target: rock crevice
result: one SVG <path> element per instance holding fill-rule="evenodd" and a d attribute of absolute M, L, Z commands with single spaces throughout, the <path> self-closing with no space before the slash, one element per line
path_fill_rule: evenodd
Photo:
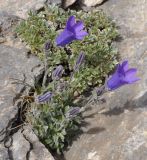
<path fill-rule="evenodd" d="M 15 26 L 19 20 L 15 16 L 15 22 L 17 22 L 12 24 L 11 18 L 13 21 L 14 16 L 6 14 L 0 13 L 0 24 L 1 32 L 0 34 L 6 41 L 0 44 L 0 132 L 0 141 L 1 139 L 0 148 L 0 160 L 7 160 L 5 159 L 14 160 L 41 160 L 39 159 L 48 160 L 53 160 L 53 157 L 45 147 L 44 144 L 43 146 L 37 137 L 35 143 L 30 140 L 33 136 L 37 136 L 32 132 L 32 137 L 28 138 L 29 132 L 25 133 L 26 128 L 22 129 L 23 122 L 21 120 L 20 115 L 21 105 L 21 101 L 20 97 L 27 94 L 30 88 L 24 84 L 27 83 L 31 85 L 29 86 L 34 86 L 34 79 L 42 73 L 42 66 L 39 59 L 32 55 L 28 58 L 27 55 L 28 49 L 26 49 L 24 45 L 15 37 L 13 31 Z M 20 79 L 21 83 L 19 83 Z M 25 74 L 25 79 L 24 77 Z M 18 83 L 17 82 L 18 79 Z"/>

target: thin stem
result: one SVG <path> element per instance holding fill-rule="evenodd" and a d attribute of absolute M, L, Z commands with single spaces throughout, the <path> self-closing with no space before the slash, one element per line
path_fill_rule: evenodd
<path fill-rule="evenodd" d="M 44 67 L 45 71 L 43 79 L 42 85 L 45 89 L 46 79 L 47 81 L 48 69 L 48 63 L 46 62 L 48 62 L 46 54 L 45 54 Z"/>

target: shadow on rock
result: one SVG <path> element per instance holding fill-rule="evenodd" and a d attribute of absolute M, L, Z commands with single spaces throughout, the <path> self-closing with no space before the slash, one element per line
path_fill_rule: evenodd
<path fill-rule="evenodd" d="M 97 134 L 106 130 L 105 128 L 101 127 L 96 127 L 94 128 L 89 129 L 87 132 L 84 133 L 89 134 Z"/>
<path fill-rule="evenodd" d="M 141 108 L 139 109 L 143 108 L 147 108 L 147 93 L 146 91 L 143 95 L 138 98 L 135 99 L 131 101 L 131 100 L 126 102 L 124 106 L 125 107 L 120 108 L 117 106 L 111 109 L 110 110 L 103 113 L 101 113 L 107 116 L 119 115 L 123 113 L 124 113 L 125 110 L 134 111 L 138 108 L 138 109 Z"/>

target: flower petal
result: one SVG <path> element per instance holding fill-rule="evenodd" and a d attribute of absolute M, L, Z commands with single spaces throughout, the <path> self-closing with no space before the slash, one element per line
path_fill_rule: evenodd
<path fill-rule="evenodd" d="M 115 73 L 120 73 L 121 71 L 121 65 L 119 64 L 117 64 Z"/>
<path fill-rule="evenodd" d="M 57 46 L 62 46 L 63 47 L 67 44 L 74 40 L 75 40 L 74 34 L 66 29 L 62 32 L 61 33 L 56 39 Z"/>
<path fill-rule="evenodd" d="M 136 76 L 137 69 L 136 68 L 132 68 L 130 69 L 125 73 L 126 75 L 124 80 L 128 83 L 130 84 L 135 82 L 139 80 L 141 80 L 137 77 Z"/>
<path fill-rule="evenodd" d="M 117 67 L 116 71 L 121 77 L 125 77 L 125 73 L 124 69 L 121 64 L 118 64 Z"/>
<path fill-rule="evenodd" d="M 84 27 L 84 25 L 82 21 L 80 21 L 76 23 L 73 27 L 74 27 L 74 31 L 77 32 L 81 31 Z"/>
<path fill-rule="evenodd" d="M 123 60 L 122 67 L 125 72 L 126 71 L 130 68 L 129 67 L 128 60 L 124 61 Z"/>
<path fill-rule="evenodd" d="M 124 80 L 123 82 L 118 72 L 116 72 L 108 79 L 107 84 L 107 86 L 109 90 L 114 90 L 120 87 L 126 83 Z"/>
<path fill-rule="evenodd" d="M 136 76 L 137 69 L 135 68 L 128 69 L 129 65 L 128 67 L 128 61 L 125 61 L 121 64 L 119 64 L 118 63 L 117 68 L 114 74 L 109 78 L 107 82 L 107 86 L 109 90 L 113 90 L 118 88 L 122 86 L 123 85 L 127 84 L 131 84 L 139 80 L 141 80 L 137 77 Z"/>
<path fill-rule="evenodd" d="M 70 16 L 67 21 L 66 26 L 63 32 L 62 31 L 58 37 L 57 35 L 56 42 L 57 46 L 61 46 L 63 47 L 67 44 L 73 41 L 74 40 L 82 40 L 84 36 L 88 35 L 89 34 L 85 31 L 83 31 L 84 25 L 82 21 L 80 21 L 76 23 L 75 17 L 74 16 Z"/>
<path fill-rule="evenodd" d="M 89 34 L 85 31 L 80 31 L 82 32 L 77 33 L 75 37 L 76 37 L 77 40 L 81 40 L 86 36 Z"/>
<path fill-rule="evenodd" d="M 74 16 L 70 16 L 68 20 L 67 19 L 66 28 L 70 30 L 74 25 L 75 23 L 75 17 Z"/>

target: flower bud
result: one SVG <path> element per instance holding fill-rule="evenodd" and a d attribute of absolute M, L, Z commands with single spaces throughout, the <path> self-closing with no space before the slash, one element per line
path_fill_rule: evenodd
<path fill-rule="evenodd" d="M 45 51 L 48 51 L 51 47 L 51 42 L 49 41 L 47 41 L 44 46 Z"/>
<path fill-rule="evenodd" d="M 77 116 L 80 112 L 80 107 L 73 107 L 67 112 L 66 117 L 67 118 L 73 118 Z"/>
<path fill-rule="evenodd" d="M 52 92 L 47 92 L 44 94 L 40 95 L 35 98 L 36 103 L 42 103 L 50 101 L 53 95 Z"/>
<path fill-rule="evenodd" d="M 74 71 L 78 71 L 83 62 L 84 62 L 85 58 L 85 54 L 82 52 L 81 52 L 78 57 L 75 64 L 74 69 Z"/>
<path fill-rule="evenodd" d="M 52 79 L 55 80 L 59 80 L 60 79 L 62 75 L 64 70 L 62 65 L 60 65 L 53 71 L 52 75 Z"/>

